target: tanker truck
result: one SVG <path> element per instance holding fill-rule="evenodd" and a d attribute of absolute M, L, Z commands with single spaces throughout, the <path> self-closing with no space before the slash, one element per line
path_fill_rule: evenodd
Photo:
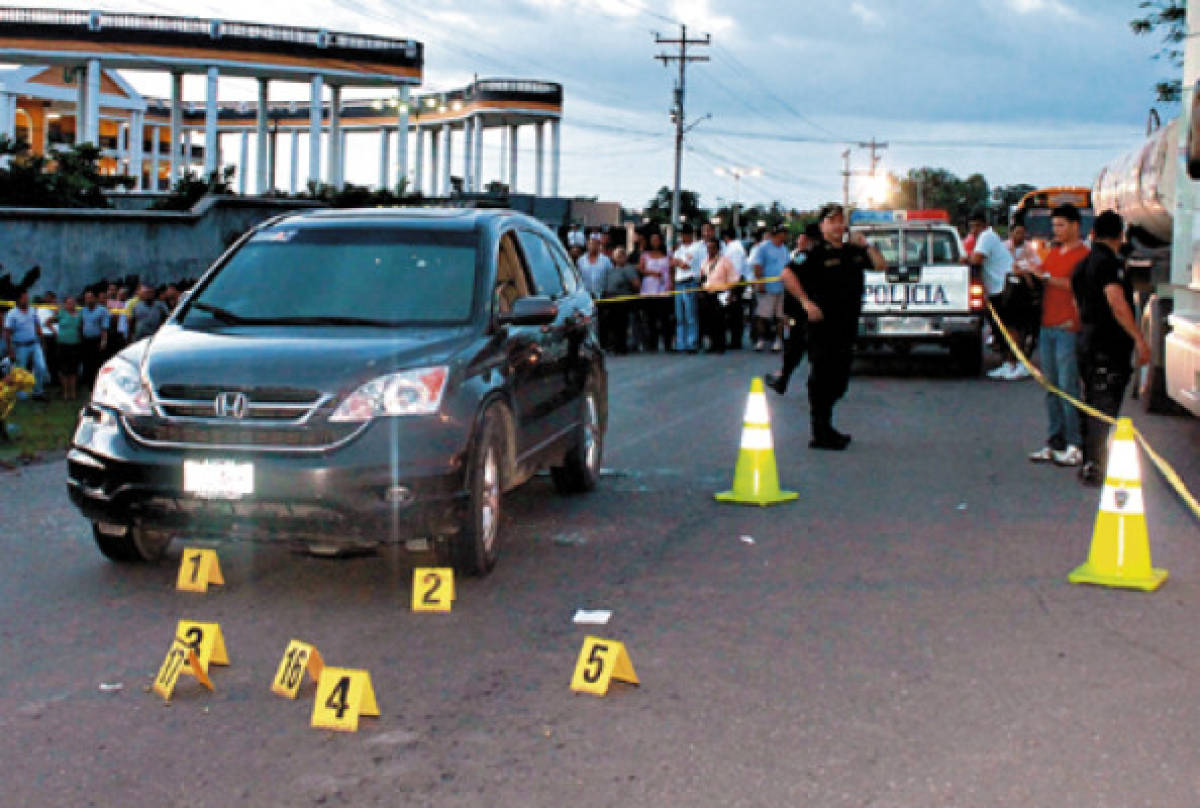
<path fill-rule="evenodd" d="M 1131 251 L 1127 267 L 1138 293 L 1141 328 L 1152 351 L 1152 361 L 1141 369 L 1134 392 L 1148 412 L 1168 412 L 1180 407 L 1200 417 L 1200 225 L 1195 207 L 1200 200 L 1200 85 L 1200 50 L 1196 35 L 1189 35 L 1185 59 L 1185 90 L 1180 117 L 1165 126 L 1150 125 L 1148 138 L 1139 148 L 1114 160 L 1099 172 L 1093 190 L 1094 211 L 1117 210 L 1126 220 Z M 1200 33 L 1200 0 L 1188 0 L 1188 31 Z"/>

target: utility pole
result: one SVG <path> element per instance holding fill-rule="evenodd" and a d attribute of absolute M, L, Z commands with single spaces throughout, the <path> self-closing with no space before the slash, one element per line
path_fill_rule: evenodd
<path fill-rule="evenodd" d="M 685 130 L 684 104 L 686 80 L 686 67 L 691 62 L 709 62 L 709 56 L 688 55 L 688 45 L 706 46 L 711 44 L 711 36 L 706 34 L 703 39 L 688 39 L 686 25 L 681 25 L 679 39 L 665 39 L 656 34 L 655 43 L 661 45 L 679 45 L 678 55 L 663 53 L 654 56 L 666 66 L 673 62 L 679 62 L 679 72 L 671 114 L 676 127 L 674 188 L 672 198 L 671 223 L 673 234 L 679 231 L 682 153 Z"/>
<path fill-rule="evenodd" d="M 869 142 L 860 142 L 857 144 L 859 148 L 870 149 L 870 166 L 869 175 L 874 178 L 878 164 L 882 158 L 876 153 L 888 149 L 888 142 L 877 142 L 873 136 Z"/>
<path fill-rule="evenodd" d="M 850 166 L 851 149 L 847 148 L 842 154 L 844 164 L 842 172 L 843 182 L 843 209 L 849 211 L 849 190 L 850 178 L 852 174 Z"/>

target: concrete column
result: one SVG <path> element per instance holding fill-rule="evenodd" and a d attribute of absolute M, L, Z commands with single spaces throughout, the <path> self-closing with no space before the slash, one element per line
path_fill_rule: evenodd
<path fill-rule="evenodd" d="M 170 84 L 170 102 L 169 165 L 168 190 L 172 187 L 180 175 L 181 139 L 181 130 L 182 112 L 181 108 L 182 96 L 182 73 L 172 73 Z"/>
<path fill-rule="evenodd" d="M 309 180 L 319 182 L 321 178 L 321 145 L 323 77 L 318 73 L 312 77 L 311 84 L 310 113 L 309 140 Z"/>
<path fill-rule="evenodd" d="M 160 156 L 161 142 L 161 133 L 162 127 L 156 125 L 151 128 L 151 153 L 149 177 L 149 189 L 152 191 L 159 191 Z"/>
<path fill-rule="evenodd" d="M 430 172 L 429 195 L 435 197 L 439 195 L 440 170 L 439 153 L 440 139 L 439 141 L 440 129 L 436 126 L 429 127 L 430 153 Z"/>
<path fill-rule="evenodd" d="M 469 193 L 474 191 L 473 162 L 473 152 L 474 142 L 473 127 L 474 119 L 469 117 L 464 121 L 463 138 L 463 190 Z"/>
<path fill-rule="evenodd" d="M 473 191 L 479 193 L 483 191 L 484 185 L 482 175 L 483 126 L 484 120 L 481 115 L 476 117 L 473 129 L 474 139 L 473 155 L 474 159 L 474 163 L 472 172 L 473 182 Z"/>
<path fill-rule="evenodd" d="M 131 115 L 128 137 L 130 169 L 135 181 L 134 188 L 139 191 L 143 189 L 143 172 L 145 125 L 144 113 L 140 111 L 134 111 Z"/>
<path fill-rule="evenodd" d="M 451 192 L 451 182 L 450 184 L 452 161 L 452 127 L 448 124 L 444 124 L 441 129 L 442 135 L 444 152 L 442 156 L 442 177 L 440 181 L 443 196 L 449 196 Z"/>
<path fill-rule="evenodd" d="M 550 188 L 550 197 L 559 197 L 560 163 L 560 121 L 557 119 L 551 121 L 551 165 Z"/>
<path fill-rule="evenodd" d="M 87 86 L 85 117 L 85 141 L 99 146 L 99 120 L 101 76 L 101 67 L 99 59 L 88 59 L 87 64 L 86 80 Z"/>
<path fill-rule="evenodd" d="M 423 131 L 421 126 L 418 123 L 414 128 L 414 143 L 415 147 L 414 160 L 414 169 L 413 190 L 420 195 L 424 193 L 423 173 L 424 163 L 424 148 Z"/>
<path fill-rule="evenodd" d="M 535 129 L 535 194 L 540 198 L 543 194 L 544 156 L 544 122 L 537 122 Z"/>
<path fill-rule="evenodd" d="M 341 155 L 343 151 L 343 140 L 340 120 L 341 86 L 330 84 L 330 96 L 331 100 L 327 141 L 329 151 L 327 173 L 329 183 L 336 189 L 341 189 L 343 185 L 341 170 L 342 166 Z"/>
<path fill-rule="evenodd" d="M 238 193 L 244 196 L 247 192 L 248 186 L 248 182 L 249 144 L 250 134 L 249 130 L 242 130 L 240 140 L 240 150 L 238 170 Z"/>
<path fill-rule="evenodd" d="M 270 190 L 274 183 L 274 177 L 269 177 L 268 136 L 269 81 L 265 78 L 258 78 L 258 103 L 256 121 L 256 175 L 255 190 L 257 194 L 263 194 Z"/>
<path fill-rule="evenodd" d="M 501 137 L 500 160 L 499 179 L 502 184 L 509 184 L 508 164 L 509 148 L 508 149 L 509 128 L 502 124 L 500 128 Z"/>
<path fill-rule="evenodd" d="M 389 129 L 385 127 L 381 127 L 379 134 L 380 138 L 380 148 L 379 165 L 378 186 L 380 190 L 384 190 L 388 188 L 388 183 L 391 174 L 390 167 L 390 137 L 391 133 Z"/>
<path fill-rule="evenodd" d="M 400 88 L 398 107 L 396 160 L 397 164 L 396 177 L 397 186 L 403 184 L 407 186 L 408 166 L 409 97 L 409 89 L 406 84 Z"/>
<path fill-rule="evenodd" d="M 206 179 L 220 169 L 218 118 L 218 80 L 219 72 L 217 66 L 208 67 L 207 76 L 206 103 L 205 112 L 205 167 L 204 171 Z"/>
<path fill-rule="evenodd" d="M 509 191 L 516 194 L 519 173 L 518 168 L 519 128 L 517 125 L 511 125 L 509 131 Z"/>
<path fill-rule="evenodd" d="M 84 132 L 84 123 L 88 118 L 88 73 L 77 67 L 74 76 L 76 80 L 76 145 L 88 142 L 88 133 Z"/>
<path fill-rule="evenodd" d="M 298 179 L 300 129 L 292 129 L 290 141 L 290 173 L 289 190 L 291 194 L 297 193 Z"/>
<path fill-rule="evenodd" d="M 10 139 L 15 138 L 16 120 L 16 95 L 12 93 L 4 92 L 0 94 L 0 134 Z"/>

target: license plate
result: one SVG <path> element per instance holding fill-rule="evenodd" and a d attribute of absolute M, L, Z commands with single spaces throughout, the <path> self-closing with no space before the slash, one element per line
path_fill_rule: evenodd
<path fill-rule="evenodd" d="M 184 461 L 183 483 L 185 492 L 202 498 L 225 499 L 237 499 L 254 493 L 254 473 L 253 464 L 228 461 Z"/>
<path fill-rule="evenodd" d="M 891 317 L 879 319 L 879 329 L 880 333 L 897 334 L 913 334 L 926 333 L 932 330 L 930 321 L 924 318 L 914 317 Z"/>

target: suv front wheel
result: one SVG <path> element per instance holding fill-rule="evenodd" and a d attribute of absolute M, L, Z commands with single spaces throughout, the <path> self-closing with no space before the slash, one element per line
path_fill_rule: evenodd
<path fill-rule="evenodd" d="M 505 450 L 503 418 L 498 408 L 494 407 L 485 412 L 479 434 L 472 451 L 467 472 L 468 496 L 462 529 L 448 539 L 452 563 L 458 572 L 468 575 L 484 575 L 494 567 L 499 553 Z"/>
<path fill-rule="evenodd" d="M 167 532 L 150 530 L 135 522 L 131 524 L 117 525 L 92 521 L 93 536 L 101 553 L 110 560 L 118 562 L 155 562 L 162 557 L 171 540 L 171 535 Z"/>

